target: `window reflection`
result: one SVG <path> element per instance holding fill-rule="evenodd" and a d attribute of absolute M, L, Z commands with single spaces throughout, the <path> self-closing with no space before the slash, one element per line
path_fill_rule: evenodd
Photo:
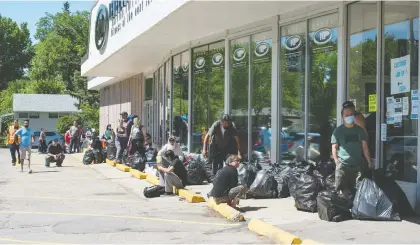
<path fill-rule="evenodd" d="M 240 150 L 242 154 L 248 154 L 248 100 L 249 78 L 249 37 L 239 39 L 233 40 L 231 42 L 231 72 L 230 70 L 231 78 L 231 114 L 239 133 L 240 143 L 241 148 Z"/>
<path fill-rule="evenodd" d="M 272 53 L 272 41 L 269 37 L 269 33 L 265 32 L 251 36 L 252 41 L 251 45 L 252 53 L 252 118 L 252 143 L 254 151 L 261 153 L 263 157 L 270 158 L 271 148 L 271 85 Z"/>
<path fill-rule="evenodd" d="M 394 109 L 387 107 L 384 119 L 388 123 L 387 132 L 387 141 L 384 145 L 384 157 L 387 174 L 398 180 L 413 182 L 417 182 L 417 149 L 418 121 L 412 114 L 411 106 L 414 98 L 411 91 L 418 91 L 418 30 L 419 2 L 384 2 L 384 18 L 385 26 L 383 27 L 385 43 L 384 75 L 384 93 L 383 102 L 386 106 L 389 99 L 393 100 L 394 105 L 402 103 L 402 111 L 398 112 L 394 107 Z M 396 70 L 394 70 L 395 66 L 399 61 L 409 62 L 409 65 L 401 70 L 402 72 L 406 71 L 406 74 L 402 73 L 398 75 Z M 403 92 L 396 87 L 399 83 L 403 83 L 406 88 Z"/>
<path fill-rule="evenodd" d="M 224 41 L 196 48 L 193 51 L 193 112 L 193 142 L 192 151 L 198 153 L 202 151 L 204 137 L 211 125 L 222 116 L 224 108 Z"/>
<path fill-rule="evenodd" d="M 337 99 L 337 62 L 338 28 L 336 28 L 338 21 L 338 15 L 337 13 L 308 20 L 309 30 L 308 37 L 310 41 L 308 43 L 310 64 L 309 87 L 309 113 L 308 152 L 308 159 L 315 161 L 321 159 L 326 160 L 331 158 L 331 135 L 335 126 L 337 113 L 336 109 Z"/>
<path fill-rule="evenodd" d="M 152 133 L 153 129 L 153 117 L 152 119 L 153 113 L 153 99 L 152 101 L 153 95 L 153 77 L 146 77 L 145 82 L 145 92 L 144 111 L 144 120 L 145 118 L 144 126 L 145 126 L 148 133 Z"/>
<path fill-rule="evenodd" d="M 183 150 L 185 151 L 187 150 L 188 136 L 188 87 L 189 65 L 188 51 L 174 57 L 173 60 L 173 120 L 173 133 L 178 139 L 180 143 Z"/>
<path fill-rule="evenodd" d="M 302 22 L 281 27 L 281 68 L 282 90 L 281 96 L 282 102 L 282 107 L 279 112 L 282 113 L 281 147 L 282 157 L 286 161 L 296 157 L 296 150 L 304 146 L 305 138 L 304 126 L 305 122 L 304 116 L 305 105 L 305 45 L 306 39 L 305 35 L 306 29 L 306 22 Z"/>

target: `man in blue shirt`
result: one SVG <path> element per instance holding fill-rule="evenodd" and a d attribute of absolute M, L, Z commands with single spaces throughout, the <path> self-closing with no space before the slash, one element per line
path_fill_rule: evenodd
<path fill-rule="evenodd" d="M 28 173 L 31 174 L 32 172 L 30 166 L 31 148 L 35 141 L 34 135 L 31 128 L 29 128 L 29 120 L 25 120 L 24 123 L 23 127 L 18 130 L 15 134 L 15 140 L 17 141 L 19 135 L 21 139 L 20 148 L 20 152 L 21 152 L 20 156 L 21 172 L 23 172 L 23 168 L 24 160 L 26 157 L 28 161 Z"/>
<path fill-rule="evenodd" d="M 267 125 L 267 127 L 262 127 L 260 131 L 260 137 L 264 138 L 263 139 L 263 143 L 262 141 L 266 153 L 268 158 L 272 157 L 271 156 L 271 137 L 272 133 L 271 130 L 271 126 L 269 122 Z"/>

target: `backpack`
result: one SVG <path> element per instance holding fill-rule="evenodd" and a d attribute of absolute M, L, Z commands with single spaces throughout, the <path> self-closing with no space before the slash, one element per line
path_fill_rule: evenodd
<path fill-rule="evenodd" d="M 163 194 L 165 193 L 165 187 L 161 186 L 152 186 L 148 187 L 145 187 L 143 193 L 146 198 L 151 198 L 158 197 Z"/>
<path fill-rule="evenodd" d="M 139 127 L 139 129 L 136 134 L 135 137 L 137 139 L 141 142 L 144 142 L 144 136 L 142 131 L 143 127 L 141 124 Z"/>

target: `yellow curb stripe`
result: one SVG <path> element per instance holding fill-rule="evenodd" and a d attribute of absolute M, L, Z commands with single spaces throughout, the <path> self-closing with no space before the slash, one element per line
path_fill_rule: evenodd
<path fill-rule="evenodd" d="M 205 200 L 203 196 L 192 192 L 192 191 L 185 189 L 178 189 L 174 188 L 174 193 L 175 193 L 179 196 L 186 199 L 188 202 L 193 203 L 198 203 L 205 202 Z"/>
<path fill-rule="evenodd" d="M 134 219 L 143 220 L 158 221 L 174 223 L 193 224 L 197 224 L 215 226 L 238 226 L 239 224 L 216 223 L 214 222 L 201 222 L 195 221 L 177 220 L 173 219 L 155 218 L 150 217 L 134 216 L 114 215 L 100 214 L 81 214 L 73 213 L 51 212 L 39 212 L 19 211 L 0 211 L 0 213 L 15 214 L 30 214 L 49 215 L 53 215 L 74 216 L 99 217 L 119 218 L 122 219 Z"/>
<path fill-rule="evenodd" d="M 278 244 L 302 244 L 302 240 L 298 237 L 294 236 L 294 235 L 282 230 L 279 228 L 262 221 L 258 219 L 251 219 L 251 220 L 248 225 L 248 229 L 260 235 L 266 236 Z"/>
<path fill-rule="evenodd" d="M 140 179 L 145 179 L 147 178 L 147 174 L 135 169 L 130 169 L 130 174 L 134 177 Z"/>
<path fill-rule="evenodd" d="M 123 164 L 116 164 L 116 168 L 123 172 L 128 172 L 130 171 L 130 167 L 127 166 Z"/>
<path fill-rule="evenodd" d="M 152 184 L 155 185 L 159 185 L 159 180 L 157 176 L 152 175 L 148 174 L 150 175 L 147 175 L 146 180 L 147 181 Z"/>
<path fill-rule="evenodd" d="M 45 242 L 35 241 L 25 240 L 21 240 L 9 238 L 1 238 L 0 236 L 0 241 L 12 242 L 17 243 L 34 244 L 63 244 L 65 243 L 59 243 Z"/>
<path fill-rule="evenodd" d="M 114 167 L 116 164 L 116 162 L 112 160 L 106 159 L 106 163 Z"/>
<path fill-rule="evenodd" d="M 217 204 L 212 197 L 207 201 L 207 205 L 208 207 L 213 209 L 219 213 L 224 217 L 229 220 L 234 222 L 243 221 L 245 220 L 244 216 L 238 211 L 228 205 L 224 203 Z"/>

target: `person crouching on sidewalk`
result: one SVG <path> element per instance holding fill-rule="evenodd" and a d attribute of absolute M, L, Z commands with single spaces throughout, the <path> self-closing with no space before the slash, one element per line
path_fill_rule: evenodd
<path fill-rule="evenodd" d="M 336 181 L 335 186 L 336 190 L 342 192 L 343 196 L 348 199 L 355 186 L 357 177 L 361 167 L 363 167 L 362 164 L 366 164 L 365 158 L 367 161 L 367 166 L 372 169 L 372 165 L 368 145 L 366 131 L 355 123 L 355 112 L 353 108 L 348 107 L 342 109 L 341 113 L 344 121 L 344 124 L 336 128 L 333 133 L 331 138 L 332 148 L 332 153 L 336 166 L 335 179 Z"/>
<path fill-rule="evenodd" d="M 50 163 L 53 162 L 55 162 L 57 167 L 61 167 L 63 162 L 65 158 L 64 151 L 62 147 L 58 142 L 58 139 L 54 139 L 54 141 L 48 146 L 46 159 L 45 160 L 45 165 L 46 167 L 50 167 Z"/>
<path fill-rule="evenodd" d="M 159 172 L 159 178 L 160 186 L 165 186 L 165 195 L 173 195 L 173 187 L 178 189 L 182 189 L 186 186 L 187 182 L 187 172 L 184 166 L 181 161 L 177 158 L 172 150 L 167 150 L 162 158 L 160 162 L 157 163 L 157 168 Z"/>
<path fill-rule="evenodd" d="M 247 188 L 242 185 L 238 185 L 238 173 L 237 169 L 240 164 L 240 158 L 236 155 L 232 155 L 227 158 L 226 162 L 226 166 L 222 168 L 215 178 L 213 183 L 213 187 L 209 195 L 213 197 L 214 201 L 218 204 L 222 203 L 226 203 L 230 206 L 234 208 L 239 204 L 239 198 L 247 192 Z"/>

